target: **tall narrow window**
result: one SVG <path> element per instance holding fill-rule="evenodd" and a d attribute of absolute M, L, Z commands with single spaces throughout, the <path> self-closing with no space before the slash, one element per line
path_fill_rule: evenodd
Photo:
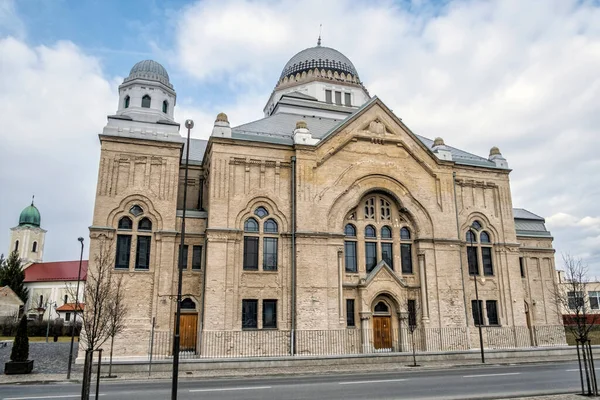
<path fill-rule="evenodd" d="M 265 237 L 263 240 L 263 270 L 268 271 L 277 271 L 277 254 L 278 240 L 277 238 Z"/>
<path fill-rule="evenodd" d="M 494 300 L 487 300 L 486 303 L 486 307 L 488 323 L 490 325 L 499 325 L 499 321 L 497 311 L 497 302 Z"/>
<path fill-rule="evenodd" d="M 477 247 L 468 246 L 467 251 L 468 265 L 469 275 L 479 275 L 479 269 L 478 260 Z"/>
<path fill-rule="evenodd" d="M 400 246 L 401 254 L 402 274 L 413 274 L 412 252 L 412 248 L 411 235 L 407 227 L 403 227 L 400 231 L 400 236 L 401 242 Z"/>
<path fill-rule="evenodd" d="M 39 300 L 39 308 L 43 308 L 43 302 L 44 296 L 42 295 L 40 295 Z"/>
<path fill-rule="evenodd" d="M 130 97 L 131 96 L 127 95 L 124 100 L 124 108 L 129 108 L 130 102 Z"/>
<path fill-rule="evenodd" d="M 163 101 L 162 106 L 162 112 L 166 114 L 167 112 L 168 114 L 168 103 L 165 99 L 165 101 Z"/>
<path fill-rule="evenodd" d="M 352 105 L 351 98 L 351 93 L 346 93 L 344 94 L 345 98 L 345 104 L 346 106 L 350 106 Z"/>
<path fill-rule="evenodd" d="M 18 251 L 19 245 L 19 240 L 16 240 L 15 242 L 14 251 Z"/>
<path fill-rule="evenodd" d="M 417 323 L 416 302 L 417 301 L 413 299 L 409 299 L 407 303 L 408 313 L 408 323 L 410 327 L 415 327 Z"/>
<path fill-rule="evenodd" d="M 377 243 L 375 242 L 365 242 L 365 263 L 367 272 L 371 272 L 375 267 L 377 263 Z"/>
<path fill-rule="evenodd" d="M 525 274 L 524 258 L 523 257 L 519 257 L 519 261 L 520 271 L 521 277 L 524 278 L 526 277 Z"/>
<path fill-rule="evenodd" d="M 257 318 L 258 300 L 251 300 L 244 299 L 242 302 L 242 329 L 256 329 L 258 326 L 257 322 Z"/>
<path fill-rule="evenodd" d="M 183 269 L 187 269 L 188 263 L 188 251 L 189 247 L 186 243 L 183 247 L 180 245 L 179 246 L 179 257 L 181 257 L 182 270 Z"/>
<path fill-rule="evenodd" d="M 37 241 L 34 241 L 32 247 L 32 252 L 37 252 Z"/>
<path fill-rule="evenodd" d="M 326 103 L 332 103 L 332 91 L 330 90 L 325 90 L 325 99 Z"/>
<path fill-rule="evenodd" d="M 368 199 L 365 202 L 365 219 L 375 219 L 375 198 L 373 197 Z"/>
<path fill-rule="evenodd" d="M 472 300 L 472 312 L 474 324 L 475 326 L 482 325 L 483 325 L 483 315 L 482 304 L 482 300 L 476 301 L 478 300 Z"/>
<path fill-rule="evenodd" d="M 63 304 L 67 304 L 68 300 L 68 295 L 64 295 L 64 299 L 62 300 L 64 300 Z"/>
<path fill-rule="evenodd" d="M 588 293 L 588 297 L 590 305 L 591 310 L 596 310 L 600 309 L 600 291 L 589 291 Z"/>
<path fill-rule="evenodd" d="M 391 269 L 395 268 L 394 267 L 393 262 L 393 243 L 389 242 L 382 242 L 381 245 L 382 258 Z"/>
<path fill-rule="evenodd" d="M 151 242 L 151 236 L 138 236 L 137 239 L 136 258 L 136 262 L 135 269 L 149 269 L 150 252 Z"/>
<path fill-rule="evenodd" d="M 141 106 L 144 108 L 150 108 L 151 106 L 151 97 L 148 95 L 144 95 L 142 98 Z"/>
<path fill-rule="evenodd" d="M 345 272 L 357 273 L 357 265 L 356 242 L 356 228 L 351 224 L 347 224 L 345 228 L 345 232 L 346 239 L 344 244 L 345 252 Z"/>
<path fill-rule="evenodd" d="M 482 252 L 482 256 L 483 272 L 485 276 L 493 276 L 494 274 L 493 270 L 492 257 L 492 249 L 489 247 L 483 247 L 481 248 Z"/>
<path fill-rule="evenodd" d="M 262 329 L 277 329 L 277 300 L 263 300 L 263 311 L 262 309 L 263 317 L 263 322 Z"/>
<path fill-rule="evenodd" d="M 244 239 L 244 259 L 243 270 L 258 270 L 258 251 L 259 237 L 248 237 L 247 235 Z"/>
<path fill-rule="evenodd" d="M 194 245 L 193 247 L 192 260 L 192 270 L 199 270 L 201 269 L 202 259 L 202 246 L 200 245 Z"/>
<path fill-rule="evenodd" d="M 66 322 L 70 322 L 71 313 L 69 312 L 68 311 L 65 315 L 65 320 Z"/>
<path fill-rule="evenodd" d="M 342 103 L 342 93 L 340 91 L 336 91 L 335 94 L 335 102 L 337 105 L 341 105 Z"/>
<path fill-rule="evenodd" d="M 128 269 L 129 265 L 131 245 L 131 235 L 117 235 L 117 239 L 116 260 L 115 268 L 120 269 Z"/>
<path fill-rule="evenodd" d="M 347 299 L 346 302 L 346 313 L 347 327 L 355 327 L 355 300 L 353 299 Z"/>

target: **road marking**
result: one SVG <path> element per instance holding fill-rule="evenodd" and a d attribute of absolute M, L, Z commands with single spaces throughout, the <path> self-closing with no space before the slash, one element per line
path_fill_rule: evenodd
<path fill-rule="evenodd" d="M 75 395 L 70 395 L 50 396 L 26 397 L 20 397 L 4 398 L 4 400 L 23 400 L 44 399 L 50 399 L 75 398 L 79 398 L 82 396 L 79 394 Z M 106 394 L 99 394 L 99 396 L 103 396 Z M 94 396 L 91 392 L 90 397 Z"/>
<path fill-rule="evenodd" d="M 518 373 L 517 372 L 513 373 L 506 373 L 488 374 L 470 375 L 463 376 L 463 378 L 472 378 L 479 377 L 498 376 L 506 376 L 515 375 L 519 375 L 522 373 Z"/>
<path fill-rule="evenodd" d="M 375 383 L 394 382 L 399 382 L 406 381 L 406 379 L 389 379 L 387 380 L 381 380 L 361 381 L 357 381 L 343 382 L 339 382 L 340 385 L 362 384 Z"/>
<path fill-rule="evenodd" d="M 253 387 L 248 387 L 228 388 L 224 388 L 202 389 L 194 389 L 188 391 L 190 392 L 201 392 L 222 391 L 230 391 L 251 390 L 255 390 L 268 389 L 273 388 L 270 386 L 257 386 Z"/>

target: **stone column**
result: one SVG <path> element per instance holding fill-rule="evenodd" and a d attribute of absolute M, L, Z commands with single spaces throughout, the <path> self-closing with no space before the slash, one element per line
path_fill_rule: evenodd
<path fill-rule="evenodd" d="M 342 248 L 338 248 L 337 254 L 338 266 L 338 294 L 339 322 L 342 326 L 345 322 L 344 313 L 343 282 L 344 267 L 343 258 L 343 252 Z"/>
<path fill-rule="evenodd" d="M 370 312 L 359 312 L 361 323 L 361 338 L 363 353 L 371 353 L 371 335 L 370 333 L 371 329 L 369 320 L 370 320 L 372 313 Z"/>
<path fill-rule="evenodd" d="M 426 283 L 425 264 L 425 255 L 421 253 L 418 255 L 418 259 L 420 278 L 421 300 L 422 319 L 424 323 L 429 322 L 429 315 L 428 304 Z"/>

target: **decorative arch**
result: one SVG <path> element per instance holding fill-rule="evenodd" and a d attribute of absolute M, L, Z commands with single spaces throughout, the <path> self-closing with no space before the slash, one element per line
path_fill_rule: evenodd
<path fill-rule="evenodd" d="M 479 221 L 483 226 L 480 232 L 485 231 L 490 235 L 490 239 L 492 243 L 496 243 L 500 241 L 500 236 L 499 232 L 495 226 L 490 221 L 488 217 L 484 214 L 480 212 L 471 212 L 466 218 L 464 223 L 460 227 L 461 235 L 460 233 L 461 240 L 465 241 L 465 234 L 469 229 L 471 225 L 474 221 Z"/>
<path fill-rule="evenodd" d="M 129 209 L 136 204 L 140 205 L 144 211 L 143 215 L 149 219 L 154 227 L 159 231 L 163 229 L 163 221 L 161 215 L 156 210 L 152 202 L 148 197 L 138 194 L 133 194 L 122 199 L 118 206 L 111 210 L 108 215 L 106 221 L 106 225 L 111 227 L 117 225 L 119 219 L 123 216 L 129 215 Z"/>
<path fill-rule="evenodd" d="M 369 311 L 373 311 L 375 306 L 380 300 L 385 300 L 388 304 L 388 306 L 392 306 L 396 313 L 400 312 L 403 308 L 401 306 L 402 302 L 399 297 L 399 296 L 385 289 L 377 291 L 371 296 L 365 302 L 369 308 Z M 392 313 L 392 310 L 389 311 Z"/>
<path fill-rule="evenodd" d="M 253 211 L 259 207 L 264 207 L 269 213 L 268 218 L 273 218 L 278 225 L 280 233 L 287 232 L 290 230 L 288 219 L 276 202 L 269 198 L 262 196 L 258 196 L 249 200 L 245 208 L 238 213 L 235 219 L 235 225 L 242 228 L 244 223 L 251 216 L 257 218 Z"/>
<path fill-rule="evenodd" d="M 408 217 L 418 237 L 435 237 L 434 232 L 434 225 L 431 217 L 423 205 L 411 195 L 407 188 L 397 180 L 386 175 L 381 175 L 370 175 L 359 178 L 349 185 L 347 189 L 340 194 L 334 201 L 328 212 L 328 226 L 331 231 L 342 232 L 344 225 L 344 219 L 351 209 L 358 207 L 358 202 L 371 192 L 380 192 L 385 194 L 395 201 L 398 208 L 402 213 Z"/>

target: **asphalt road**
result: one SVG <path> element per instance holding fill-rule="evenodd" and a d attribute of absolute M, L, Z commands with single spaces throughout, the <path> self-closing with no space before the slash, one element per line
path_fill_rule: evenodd
<path fill-rule="evenodd" d="M 324 399 L 491 399 L 506 397 L 542 394 L 572 393 L 580 390 L 579 376 L 576 363 L 548 363 L 506 366 L 476 366 L 447 369 L 413 369 L 397 372 L 326 375 L 222 379 L 180 379 L 178 399 L 203 399 L 220 400 L 243 399 L 313 400 Z M 110 382 L 100 383 L 100 398 L 105 400 L 122 399 L 170 399 L 170 380 L 155 380 L 148 381 Z M 79 397 L 80 385 L 71 383 L 37 385 L 0 385 L 0 400 L 75 399 Z"/>

